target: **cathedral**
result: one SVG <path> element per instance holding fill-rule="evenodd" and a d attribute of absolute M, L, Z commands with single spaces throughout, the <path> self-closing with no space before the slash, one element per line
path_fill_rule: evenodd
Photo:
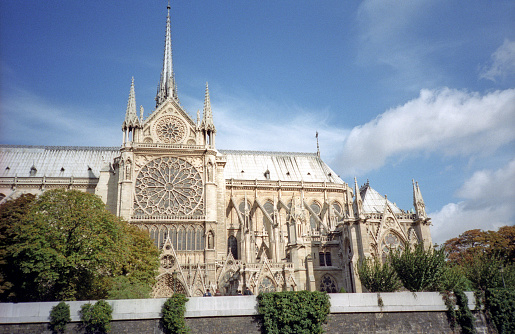
<path fill-rule="evenodd" d="M 248 287 L 253 293 L 292 290 L 363 292 L 355 267 L 360 258 L 372 256 L 383 257 L 393 249 L 408 247 L 421 242 L 426 248 L 431 246 L 430 224 L 418 184 L 413 182 L 413 209 L 405 212 L 372 188 L 368 181 L 359 188 L 356 178 L 353 185 L 346 184 L 320 157 L 319 152 L 309 153 L 222 150 L 216 148 L 216 112 L 211 109 L 209 88 L 206 83 L 203 111 L 192 118 L 180 104 L 172 64 L 170 9 L 168 5 L 163 65 L 153 111 L 145 118 L 142 107 L 137 111 L 133 78 L 124 119 L 122 124 L 123 140 L 120 147 L 69 147 L 0 145 L 0 203 L 25 193 L 39 194 L 45 190 L 57 188 L 76 189 L 98 195 L 105 203 L 108 210 L 147 232 L 161 251 L 159 275 L 153 288 L 153 297 L 167 297 L 177 292 L 192 296 L 202 296 L 207 289 L 219 290 L 222 295 L 234 295 Z"/>

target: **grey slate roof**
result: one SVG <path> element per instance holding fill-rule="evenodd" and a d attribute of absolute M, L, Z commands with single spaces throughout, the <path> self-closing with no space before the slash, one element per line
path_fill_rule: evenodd
<path fill-rule="evenodd" d="M 68 177 L 99 178 L 99 172 L 105 164 L 112 162 L 114 158 L 120 155 L 120 147 L 77 147 L 55 146 L 24 146 L 0 145 L 0 177 L 29 177 L 33 165 L 36 170 L 35 177 Z M 318 157 L 316 153 L 303 153 L 281 152 L 219 150 L 219 153 L 225 156 L 227 162 L 225 168 L 225 179 L 246 180 L 267 180 L 265 173 L 268 169 L 270 175 L 269 180 L 275 181 L 318 182 L 324 182 L 342 184 L 344 183 L 331 168 Z"/>
<path fill-rule="evenodd" d="M 0 177 L 29 177 L 32 166 L 36 169 L 35 176 L 40 177 L 60 177 L 99 178 L 99 172 L 105 162 L 112 162 L 114 158 L 120 155 L 120 147 L 76 147 L 54 146 L 22 146 L 0 145 Z"/>
<path fill-rule="evenodd" d="M 362 209 L 364 213 L 383 213 L 385 206 L 385 198 L 372 188 L 371 188 L 368 183 L 360 188 L 360 195 L 362 199 Z M 395 213 L 402 213 L 402 211 L 393 203 L 388 200 L 388 203 L 394 214 Z"/>
<path fill-rule="evenodd" d="M 245 151 L 219 150 L 220 153 L 226 156 L 225 179 L 246 180 L 267 180 L 265 173 L 268 170 L 270 174 L 269 180 L 275 181 L 279 180 L 284 181 L 324 182 L 342 184 L 344 183 L 334 171 L 318 157 L 316 153 L 271 152 L 265 151 Z"/>

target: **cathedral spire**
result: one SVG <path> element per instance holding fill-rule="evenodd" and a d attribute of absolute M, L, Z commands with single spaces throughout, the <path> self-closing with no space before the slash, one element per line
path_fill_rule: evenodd
<path fill-rule="evenodd" d="M 214 132 L 216 132 L 215 126 L 214 126 L 212 113 L 208 84 L 206 81 L 205 99 L 204 104 L 203 114 L 203 118 L 201 123 L 201 127 L 205 130 L 210 130 Z"/>
<path fill-rule="evenodd" d="M 132 77 L 131 85 L 130 90 L 127 106 L 125 120 L 123 126 L 125 127 L 134 126 L 137 122 L 138 121 L 136 105 L 135 93 L 134 84 L 134 77 Z"/>
<path fill-rule="evenodd" d="M 155 100 L 156 100 L 156 108 L 168 98 L 171 97 L 178 101 L 177 91 L 173 69 L 172 55 L 171 36 L 170 11 L 170 3 L 169 1 L 167 6 L 168 12 L 167 17 L 165 39 L 165 44 L 163 62 L 163 66 Z"/>

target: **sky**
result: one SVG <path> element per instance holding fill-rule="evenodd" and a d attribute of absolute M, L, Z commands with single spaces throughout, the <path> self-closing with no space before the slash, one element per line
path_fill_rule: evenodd
<path fill-rule="evenodd" d="M 319 134 L 321 156 L 343 180 L 353 186 L 355 176 L 360 185 L 369 180 L 372 187 L 406 211 L 412 208 L 412 178 L 418 182 L 431 220 L 433 241 L 439 244 L 470 229 L 496 230 L 500 226 L 515 224 L 515 1 L 469 1 L 425 0 L 401 1 L 372 0 L 356 1 L 325 0 L 321 1 L 212 1 L 190 0 L 171 2 L 173 64 L 180 103 L 194 119 L 203 106 L 205 86 L 208 81 L 219 149 L 316 152 L 316 130 Z M 163 59 L 167 1 L 54 1 L 14 0 L 0 2 L 0 144 L 78 146 L 121 146 L 123 124 L 131 80 L 134 76 L 137 106 L 143 105 L 146 117 L 152 112 Z"/>

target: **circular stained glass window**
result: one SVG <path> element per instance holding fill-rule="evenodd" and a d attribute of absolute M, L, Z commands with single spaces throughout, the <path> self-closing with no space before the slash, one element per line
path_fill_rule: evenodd
<path fill-rule="evenodd" d="M 186 126 L 182 120 L 175 116 L 168 116 L 162 118 L 158 120 L 155 126 L 155 130 L 158 137 L 161 142 L 168 143 L 172 144 L 181 142 L 184 138 L 186 134 Z"/>
<path fill-rule="evenodd" d="M 162 157 L 148 162 L 141 170 L 136 178 L 135 191 L 135 214 L 160 215 L 203 215 L 203 183 L 201 175 L 198 170 L 186 161 L 178 158 L 170 157 Z"/>

